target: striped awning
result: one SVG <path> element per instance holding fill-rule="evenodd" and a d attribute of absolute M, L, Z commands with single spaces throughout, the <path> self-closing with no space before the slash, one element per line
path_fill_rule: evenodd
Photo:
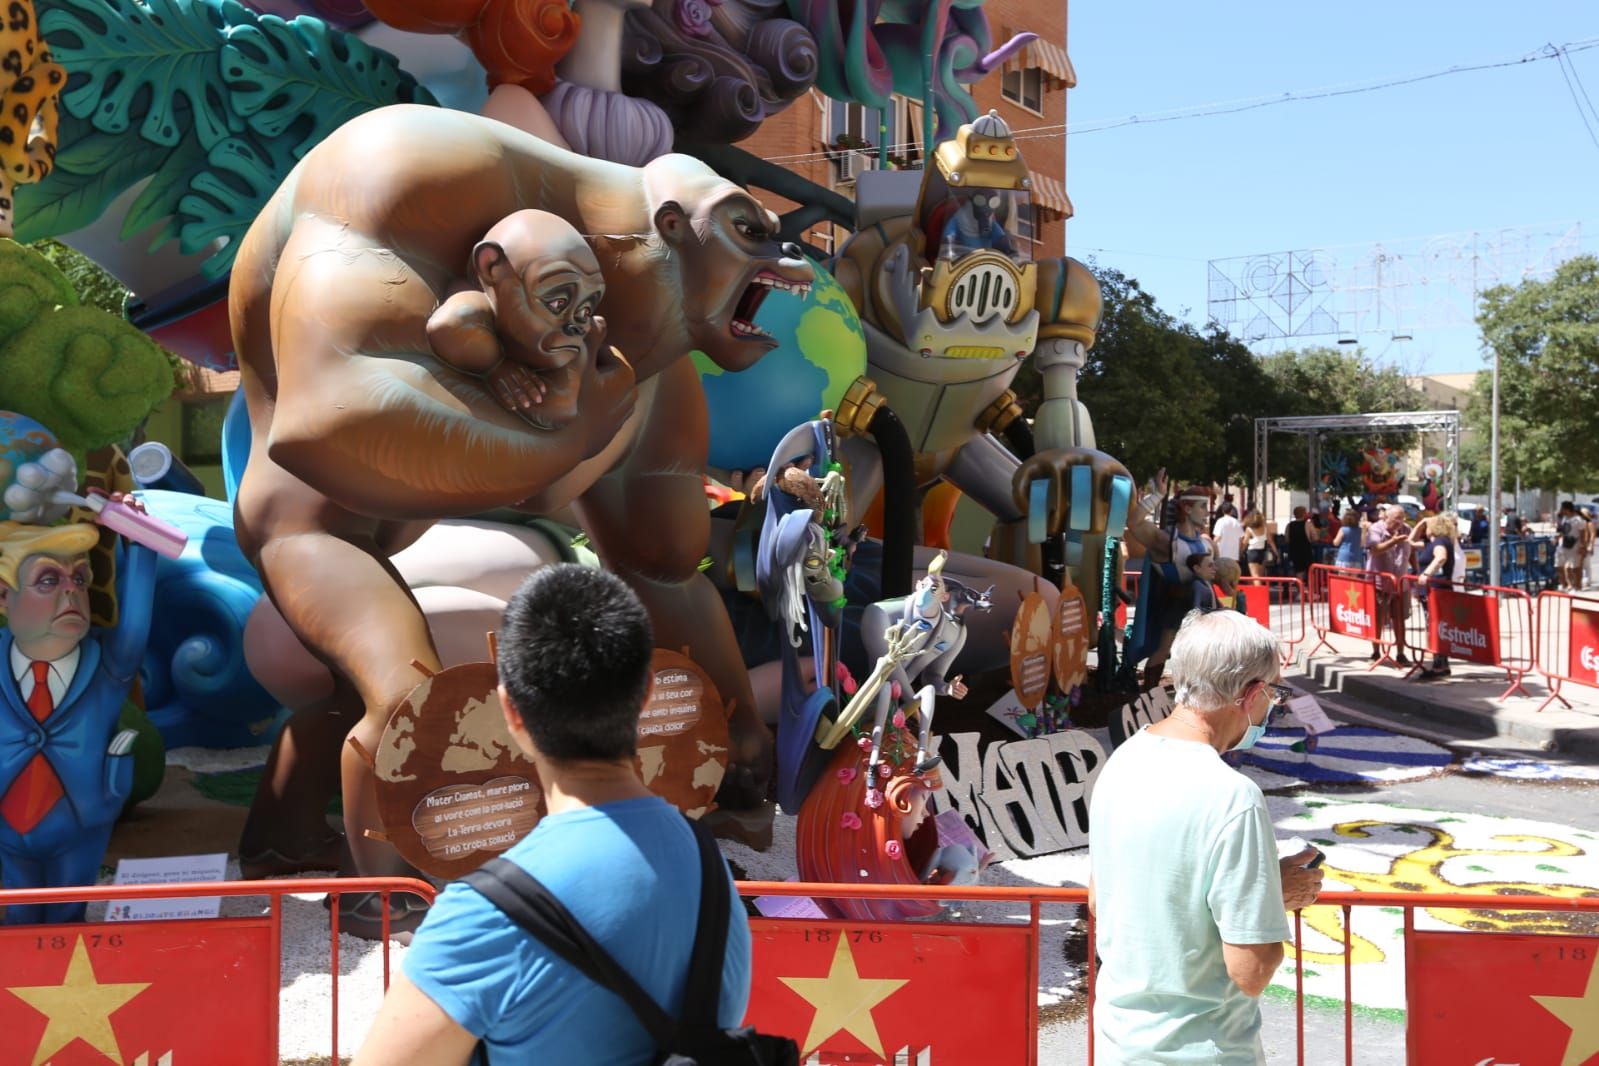
<path fill-rule="evenodd" d="M 1030 189 L 1032 201 L 1036 206 L 1053 212 L 1065 218 L 1073 217 L 1074 211 L 1063 183 L 1059 179 L 1033 171 L 1030 175 L 1032 184 Z"/>
<path fill-rule="evenodd" d="M 1077 75 L 1064 46 L 1039 37 L 1006 61 L 1003 70 L 1024 69 L 1030 67 L 1039 67 L 1045 76 L 1063 88 L 1070 89 L 1077 86 Z M 1016 31 L 1007 30 L 1001 40 L 1014 36 Z"/>

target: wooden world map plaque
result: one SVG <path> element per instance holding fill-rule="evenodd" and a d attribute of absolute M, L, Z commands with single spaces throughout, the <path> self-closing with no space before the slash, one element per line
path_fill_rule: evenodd
<path fill-rule="evenodd" d="M 498 695 L 496 666 L 486 662 L 457 666 L 423 679 L 392 714 L 373 759 L 380 812 L 387 838 L 405 860 L 431 876 L 453 880 L 508 849 L 532 830 L 545 812 L 541 785 L 533 762 L 521 753 L 506 727 Z M 728 741 L 727 711 L 709 678 L 684 654 L 657 648 L 652 664 L 652 688 L 640 719 L 637 766 L 641 778 L 650 789 L 695 818 L 709 811 L 726 769 Z"/>
<path fill-rule="evenodd" d="M 1018 610 L 1009 633 L 1011 679 L 1019 701 L 1024 708 L 1034 709 L 1041 703 L 1047 691 L 1051 675 L 1051 654 L 1052 620 L 1048 605 L 1043 596 L 1033 592 L 1024 598 Z"/>

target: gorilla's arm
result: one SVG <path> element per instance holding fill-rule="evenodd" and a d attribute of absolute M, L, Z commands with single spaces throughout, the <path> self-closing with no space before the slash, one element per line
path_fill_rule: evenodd
<path fill-rule="evenodd" d="M 688 650 L 691 657 L 709 675 L 724 702 L 733 702 L 729 775 L 723 787 L 724 800 L 731 789 L 762 801 L 770 772 L 771 736 L 757 715 L 751 686 L 726 609 L 716 587 L 698 570 L 709 546 L 710 518 L 700 473 L 706 457 L 708 420 L 704 397 L 692 362 L 682 358 L 658 375 L 650 412 L 630 453 L 614 471 L 599 480 L 577 503 L 577 513 L 604 563 L 632 586 L 650 612 L 657 647 Z"/>
<path fill-rule="evenodd" d="M 518 503 L 560 477 L 609 440 L 631 407 L 632 373 L 619 359 L 586 367 L 582 392 L 584 416 L 560 431 L 536 429 L 502 407 L 479 383 L 446 367 L 432 355 L 425 326 L 436 305 L 434 290 L 401 256 L 344 231 L 335 236 L 313 218 L 300 221 L 285 248 L 273 288 L 272 335 L 276 366 L 276 398 L 266 445 L 274 461 L 340 505 L 371 517 L 405 520 L 447 517 Z"/>

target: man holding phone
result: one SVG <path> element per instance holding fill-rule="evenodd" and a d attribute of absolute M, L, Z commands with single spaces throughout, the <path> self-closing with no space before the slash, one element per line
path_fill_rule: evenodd
<path fill-rule="evenodd" d="M 1221 612 L 1187 617 L 1173 645 L 1169 667 L 1177 686 L 1173 713 L 1117 747 L 1097 781 L 1091 800 L 1089 906 L 1098 923 L 1097 948 L 1102 959 L 1094 1011 L 1097 1062 L 1104 1066 L 1121 1063 L 1199 1063 L 1246 1066 L 1264 1063 L 1258 998 L 1284 958 L 1283 942 L 1292 936 L 1285 913 L 1314 903 L 1323 877 L 1320 852 L 1310 847 L 1279 861 L 1270 818 L 1260 788 L 1221 760 L 1221 753 L 1252 746 L 1264 733 L 1268 720 L 1294 693 L 1280 682 L 1280 649 L 1275 635 L 1241 613 Z"/>

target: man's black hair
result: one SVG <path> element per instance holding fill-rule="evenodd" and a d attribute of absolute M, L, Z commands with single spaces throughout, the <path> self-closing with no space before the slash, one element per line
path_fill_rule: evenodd
<path fill-rule="evenodd" d="M 635 754 L 639 716 L 650 684 L 653 637 L 648 615 L 635 594 L 615 574 L 569 563 L 540 568 L 527 578 L 508 603 L 497 638 L 499 677 L 540 753 L 553 760 L 617 760 Z"/>
<path fill-rule="evenodd" d="M 1560 505 L 1560 511 L 1576 511 L 1576 506 L 1573 500 L 1565 500 Z"/>
<path fill-rule="evenodd" d="M 1191 570 L 1196 568 L 1197 564 L 1211 557 L 1210 553 L 1205 551 L 1196 551 L 1191 553 L 1185 558 L 1185 563 Z"/>

